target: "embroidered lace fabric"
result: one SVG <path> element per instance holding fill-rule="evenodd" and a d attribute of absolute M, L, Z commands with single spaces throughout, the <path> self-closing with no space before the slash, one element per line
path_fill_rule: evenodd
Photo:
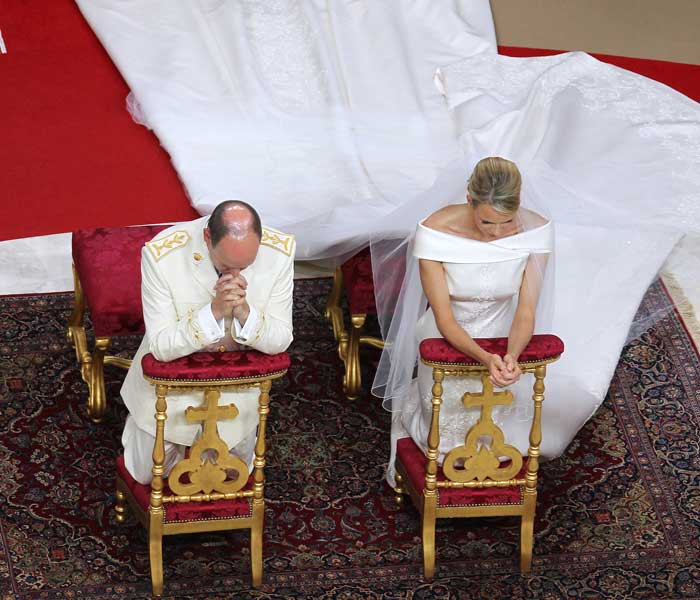
<path fill-rule="evenodd" d="M 565 182 L 568 170 L 571 175 L 569 187 L 581 183 L 581 191 L 594 198 L 586 198 L 585 209 L 588 221 L 595 204 L 610 212 L 610 189 L 620 194 L 618 214 L 628 211 L 632 223 L 658 227 L 664 225 L 684 231 L 700 231 L 700 211 L 696 209 L 700 179 L 700 111 L 698 104 L 667 87 L 609 64 L 602 63 L 584 53 L 574 52 L 553 56 L 522 59 L 493 55 L 478 55 L 442 68 L 438 77 L 458 126 L 460 143 L 466 153 L 473 152 L 475 141 L 487 141 L 475 133 L 487 123 L 491 135 L 509 130 L 498 142 L 502 152 L 516 157 L 524 169 L 532 162 L 544 170 L 545 164 L 551 169 L 549 176 Z M 656 194 L 664 184 L 668 188 L 663 203 Z M 517 127 L 514 120 L 505 116 L 508 111 L 517 112 Z M 616 180 L 610 179 L 612 165 L 616 167 Z M 530 140 L 526 142 L 520 134 L 526 129 Z M 620 186 L 620 176 L 632 177 Z M 583 177 L 590 179 L 593 174 L 599 176 L 584 184 Z"/>

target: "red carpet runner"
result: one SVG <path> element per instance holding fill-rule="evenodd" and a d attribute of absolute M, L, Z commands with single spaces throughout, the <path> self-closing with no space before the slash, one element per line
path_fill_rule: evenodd
<path fill-rule="evenodd" d="M 68 231 L 82 227 L 137 224 L 191 219 L 198 215 L 190 206 L 168 157 L 152 133 L 132 121 L 124 106 L 128 88 L 76 6 L 71 0 L 3 0 L 0 26 L 8 54 L 0 54 L 0 113 L 2 117 L 0 152 L 0 240 Z"/>

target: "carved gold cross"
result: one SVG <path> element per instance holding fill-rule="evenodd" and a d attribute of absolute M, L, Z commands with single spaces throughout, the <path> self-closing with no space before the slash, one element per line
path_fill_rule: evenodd
<path fill-rule="evenodd" d="M 192 423 L 203 422 L 204 426 L 203 437 L 207 437 L 210 428 L 215 427 L 218 420 L 234 419 L 238 416 L 239 411 L 235 404 L 231 404 L 222 406 L 218 404 L 220 393 L 218 390 L 206 390 L 205 397 L 206 406 L 202 407 L 188 407 L 185 414 L 188 421 Z"/>
<path fill-rule="evenodd" d="M 481 420 L 485 420 L 492 421 L 492 410 L 495 405 L 508 405 L 512 404 L 514 398 L 511 390 L 506 390 L 498 392 L 494 392 L 493 385 L 488 375 L 482 375 L 482 382 L 483 387 L 481 392 L 468 392 L 463 395 L 462 401 L 465 408 L 481 406 Z"/>

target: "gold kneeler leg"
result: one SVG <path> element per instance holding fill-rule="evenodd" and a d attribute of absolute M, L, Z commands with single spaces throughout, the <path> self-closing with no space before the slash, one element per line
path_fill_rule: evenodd
<path fill-rule="evenodd" d="M 113 365 L 127 370 L 133 361 L 129 359 L 105 355 L 111 342 L 108 336 L 97 337 L 95 341 L 95 348 L 92 353 L 88 352 L 84 320 L 86 305 L 81 283 L 74 265 L 73 266 L 74 290 L 74 307 L 68 323 L 67 338 L 75 350 L 76 358 L 81 370 L 81 377 L 88 386 L 88 400 L 87 404 L 88 414 L 93 421 L 98 423 L 103 420 L 106 410 L 106 393 L 104 377 L 104 365 Z"/>
<path fill-rule="evenodd" d="M 422 547 L 424 578 L 429 581 L 434 578 L 436 553 L 435 546 L 436 512 L 436 498 L 434 495 L 431 499 L 424 497 L 423 513 L 421 515 L 421 525 Z"/>
<path fill-rule="evenodd" d="M 351 315 L 351 321 L 352 325 L 348 339 L 347 335 L 341 340 L 340 353 L 345 365 L 345 373 L 343 381 L 343 388 L 346 395 L 349 400 L 354 400 L 358 398 L 362 388 L 360 359 L 359 354 L 359 348 L 361 340 L 361 331 L 366 319 L 366 314 Z"/>
<path fill-rule="evenodd" d="M 74 290 L 74 307 L 68 324 L 67 337 L 75 350 L 76 358 L 81 370 L 81 377 L 88 386 L 88 414 L 94 422 L 102 421 L 106 408 L 106 398 L 103 369 L 105 360 L 105 354 L 110 342 L 109 337 L 97 337 L 95 344 L 95 348 L 92 353 L 88 352 L 84 322 L 84 318 L 86 305 L 81 283 L 74 265 L 73 266 Z"/>
<path fill-rule="evenodd" d="M 126 496 L 121 490 L 117 489 L 116 494 L 116 502 L 115 506 L 116 520 L 119 523 L 123 523 L 125 519 L 125 515 L 126 509 L 125 505 L 126 501 Z"/>
<path fill-rule="evenodd" d="M 88 413 L 90 417 L 94 422 L 98 423 L 103 420 L 106 409 L 106 394 L 104 378 L 105 353 L 109 346 L 110 342 L 110 338 L 106 337 L 98 337 L 95 342 L 95 349 L 92 354 L 88 385 L 89 389 L 88 406 Z"/>
<path fill-rule="evenodd" d="M 537 490 L 537 474 L 539 466 L 540 446 L 542 437 L 541 424 L 541 414 L 545 388 L 544 381 L 546 373 L 546 365 L 540 365 L 534 369 L 535 383 L 533 389 L 534 415 L 530 434 L 528 456 L 529 456 L 524 495 L 524 509 L 521 519 L 521 544 L 520 571 L 524 573 L 529 571 L 531 567 L 534 536 L 534 521 L 536 508 Z"/>
<path fill-rule="evenodd" d="M 403 497 L 406 492 L 403 487 L 403 477 L 400 473 L 396 472 L 395 475 L 395 479 L 396 485 L 394 489 L 395 495 L 395 500 L 396 504 L 400 506 L 403 505 L 404 498 Z"/>
<path fill-rule="evenodd" d="M 343 289 L 343 277 L 342 270 L 339 266 L 335 271 L 333 281 L 333 286 L 327 302 L 325 316 L 332 324 L 334 336 L 338 344 L 338 354 L 344 365 L 343 390 L 349 400 L 354 400 L 358 398 L 362 390 L 361 367 L 360 363 L 359 348 L 362 344 L 369 345 L 381 349 L 385 346 L 382 339 L 370 336 L 362 336 L 362 329 L 366 320 L 366 314 L 351 314 L 351 329 L 346 331 L 342 310 L 340 306 Z"/>
<path fill-rule="evenodd" d="M 343 285 L 343 277 L 341 268 L 337 267 L 334 273 L 332 289 L 327 301 L 325 313 L 326 319 L 331 322 L 333 330 L 334 338 L 338 341 L 340 337 L 341 333 L 345 331 L 342 310 L 340 304 L 342 295 Z"/>

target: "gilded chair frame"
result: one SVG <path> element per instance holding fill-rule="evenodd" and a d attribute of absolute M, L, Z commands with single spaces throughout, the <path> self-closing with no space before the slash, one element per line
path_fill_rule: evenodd
<path fill-rule="evenodd" d="M 440 442 L 439 419 L 445 377 L 462 376 L 479 376 L 482 380 L 482 393 L 464 393 L 463 402 L 471 401 L 470 406 L 482 406 L 481 418 L 468 431 L 464 446 L 458 446 L 450 452 L 465 450 L 471 456 L 477 455 L 476 434 L 473 444 L 469 444 L 469 434 L 483 424 L 485 415 L 490 427 L 502 434 L 501 430 L 491 421 L 491 411 L 493 404 L 501 404 L 496 397 L 510 392 L 494 392 L 487 369 L 482 365 L 468 365 L 421 360 L 433 370 L 432 404 L 424 487 L 422 492 L 407 484 L 410 480 L 401 460 L 396 460 L 396 500 L 400 505 L 403 501 L 403 494 L 408 494 L 421 515 L 421 532 L 424 578 L 430 580 L 434 577 L 436 556 L 435 529 L 437 518 L 487 517 L 494 516 L 519 516 L 521 520 L 520 537 L 520 571 L 524 573 L 529 571 L 531 567 L 541 438 L 541 414 L 545 388 L 544 383 L 547 365 L 558 360 L 558 356 L 547 359 L 519 363 L 521 371 L 534 374 L 533 397 L 534 411 L 530 430 L 527 469 L 524 478 L 509 477 L 504 480 L 495 473 L 494 468 L 484 468 L 477 478 L 459 481 L 449 477 L 449 473 L 443 468 L 446 480 L 437 481 L 439 446 Z M 438 506 L 439 489 L 466 488 L 476 489 L 518 487 L 523 487 L 523 501 L 519 504 L 448 506 Z"/>
<path fill-rule="evenodd" d="M 338 266 L 334 272 L 333 285 L 326 304 L 325 317 L 332 325 L 334 337 L 338 344 L 338 354 L 344 365 L 343 390 L 349 400 L 354 400 L 359 397 L 362 387 L 360 358 L 359 353 L 360 345 L 366 345 L 380 349 L 384 348 L 384 341 L 380 338 L 372 336 L 362 335 L 362 329 L 365 324 L 367 313 L 355 313 L 350 315 L 351 326 L 349 332 L 345 327 L 344 315 L 341 306 L 342 293 L 344 288 L 342 269 Z"/>
<path fill-rule="evenodd" d="M 129 368 L 132 361 L 129 359 L 106 354 L 110 344 L 111 338 L 106 336 L 96 336 L 94 349 L 89 351 L 84 324 L 86 306 L 84 294 L 77 270 L 73 263 L 74 295 L 74 307 L 68 323 L 67 338 L 74 348 L 82 379 L 88 386 L 88 400 L 87 407 L 89 416 L 96 424 L 103 420 L 106 410 L 106 397 L 104 375 L 104 365 L 112 365 L 125 369 Z"/>
<path fill-rule="evenodd" d="M 120 523 L 124 521 L 127 502 L 138 519 L 148 532 L 150 565 L 153 594 L 160 597 L 164 584 L 162 554 L 162 537 L 168 535 L 232 530 L 250 528 L 251 575 L 253 588 L 262 584 L 262 555 L 264 512 L 264 473 L 266 446 L 266 430 L 272 381 L 286 374 L 286 370 L 249 378 L 205 381 L 165 380 L 144 376 L 156 389 L 156 433 L 153 454 L 153 477 L 148 511 L 142 510 L 126 483 L 118 476 L 116 482 L 116 520 Z M 260 391 L 258 406 L 259 423 L 253 463 L 253 490 L 242 490 L 249 477 L 247 466 L 239 459 L 235 459 L 244 467 L 239 470 L 238 488 L 228 492 L 200 490 L 196 493 L 164 495 L 165 425 L 167 418 L 167 397 L 169 390 L 176 388 L 182 390 L 201 390 L 204 394 L 205 412 L 216 406 L 215 413 L 231 411 L 234 419 L 237 412 L 234 404 L 219 407 L 218 402 L 221 393 L 224 389 L 258 387 Z M 249 498 L 251 503 L 251 512 L 249 516 L 183 522 L 177 521 L 169 523 L 165 521 L 165 504 L 173 503 L 205 502 Z M 186 414 L 189 421 L 205 421 L 204 435 L 191 447 L 193 456 L 198 443 L 202 441 L 202 448 L 211 448 L 215 444 L 227 446 L 219 436 L 215 426 L 208 431 L 208 426 L 223 418 L 217 414 L 211 415 L 207 412 L 203 419 L 192 414 L 201 408 L 188 407 Z M 226 476 L 225 465 L 220 465 L 216 463 L 202 479 L 203 485 L 209 488 Z M 183 464 L 191 461 L 191 457 L 186 457 L 173 466 L 173 473 Z M 168 485 L 174 487 L 174 481 Z M 183 470 L 188 473 L 193 470 Z"/>

